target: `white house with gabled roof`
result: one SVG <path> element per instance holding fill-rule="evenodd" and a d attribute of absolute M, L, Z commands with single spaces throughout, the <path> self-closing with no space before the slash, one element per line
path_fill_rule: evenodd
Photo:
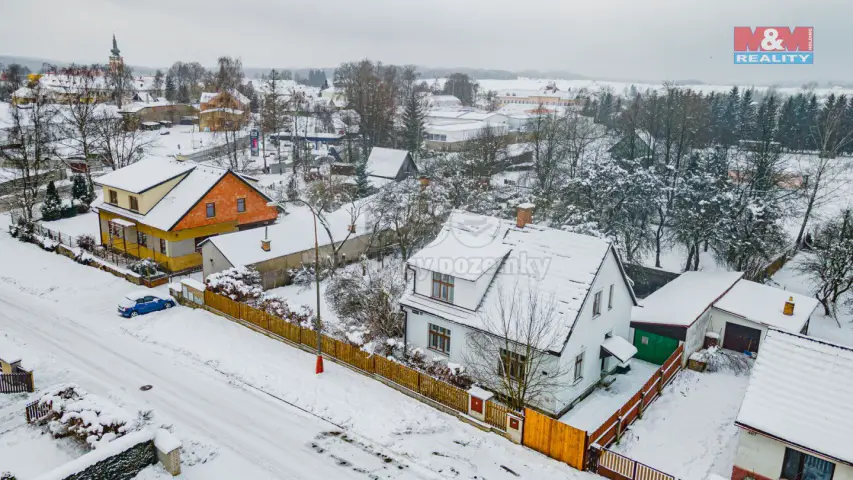
<path fill-rule="evenodd" d="M 532 298 L 527 293 L 551 299 L 555 308 L 555 320 L 548 335 L 558 341 L 532 346 L 548 355 L 570 374 L 562 387 L 536 402 L 537 407 L 553 415 L 560 415 L 594 389 L 602 375 L 629 361 L 637 350 L 629 343 L 631 309 L 638 303 L 614 247 L 606 240 L 541 226 L 530 223 L 533 205 L 524 204 L 519 207 L 516 222 L 460 211 L 454 211 L 436 239 L 408 260 L 407 267 L 414 276 L 412 287 L 399 301 L 406 315 L 405 340 L 409 347 L 422 349 L 429 355 L 453 363 L 466 365 L 467 336 L 476 333 L 496 334 L 487 327 L 486 316 L 500 305 L 508 290 L 522 289 L 521 298 Z"/>

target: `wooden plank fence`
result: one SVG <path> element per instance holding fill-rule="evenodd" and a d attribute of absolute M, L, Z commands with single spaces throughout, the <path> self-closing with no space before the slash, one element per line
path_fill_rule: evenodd
<path fill-rule="evenodd" d="M 0 374 L 0 393 L 16 393 L 33 392 L 34 388 L 32 375 L 29 373 L 15 373 L 11 374 Z"/>
<path fill-rule="evenodd" d="M 684 346 L 680 345 L 676 350 L 635 395 L 634 395 L 619 409 L 590 435 L 590 443 L 599 445 L 603 448 L 619 440 L 627 427 L 637 419 L 641 417 L 646 408 L 660 395 L 663 389 L 681 368 L 681 362 Z"/>
<path fill-rule="evenodd" d="M 366 373 L 376 375 L 438 403 L 467 415 L 470 400 L 468 392 L 387 358 L 362 351 L 359 347 L 327 336 L 321 336 L 323 354 L 338 360 Z M 312 349 L 317 347 L 317 333 L 311 329 L 303 328 L 245 304 L 210 291 L 205 291 L 205 303 L 208 308 L 244 321 L 296 344 L 300 344 Z M 488 424 L 503 431 L 506 431 L 506 416 L 510 409 L 489 399 L 486 403 L 486 420 Z"/>
<path fill-rule="evenodd" d="M 28 423 L 33 423 L 41 420 L 48 416 L 52 410 L 52 402 L 46 402 L 42 405 L 39 400 L 29 403 L 26 407 L 26 417 Z"/>
<path fill-rule="evenodd" d="M 578 429 L 530 409 L 525 409 L 525 423 L 523 431 L 523 445 L 535 450 L 557 460 L 564 462 L 577 469 L 583 470 L 585 465 L 585 459 L 588 443 L 587 432 Z"/>
<path fill-rule="evenodd" d="M 591 469 L 596 473 L 606 478 L 613 480 L 677 480 L 674 476 L 667 474 L 630 458 L 603 448 L 590 456 L 597 459 Z"/>

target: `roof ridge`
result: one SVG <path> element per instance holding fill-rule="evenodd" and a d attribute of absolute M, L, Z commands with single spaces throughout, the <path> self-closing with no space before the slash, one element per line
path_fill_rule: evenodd
<path fill-rule="evenodd" d="M 768 330 L 778 333 L 794 337 L 800 339 L 809 341 L 813 343 L 820 344 L 836 348 L 853 353 L 853 347 L 841 344 L 833 343 L 823 339 L 820 339 L 806 335 L 781 330 L 777 328 L 772 327 L 768 327 Z"/>

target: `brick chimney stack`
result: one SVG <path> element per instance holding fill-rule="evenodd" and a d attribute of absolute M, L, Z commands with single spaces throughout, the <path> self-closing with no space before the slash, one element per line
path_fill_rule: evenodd
<path fill-rule="evenodd" d="M 783 314 L 789 316 L 793 316 L 794 312 L 795 304 L 792 296 L 787 300 L 789 301 L 785 302 L 783 310 Z"/>
<path fill-rule="evenodd" d="M 265 226 L 265 235 L 263 239 L 261 241 L 261 247 L 263 251 L 269 252 L 271 248 L 271 242 L 268 237 L 268 227 Z"/>
<path fill-rule="evenodd" d="M 524 203 L 517 206 L 517 228 L 524 228 L 527 224 L 532 223 L 532 215 L 535 205 L 531 203 Z"/>

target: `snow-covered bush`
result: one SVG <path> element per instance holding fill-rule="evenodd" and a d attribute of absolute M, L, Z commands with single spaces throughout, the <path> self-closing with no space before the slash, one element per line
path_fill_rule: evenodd
<path fill-rule="evenodd" d="M 303 305 L 296 310 L 291 309 L 286 299 L 275 295 L 268 295 L 252 303 L 252 306 L 269 314 L 282 319 L 290 323 L 301 325 L 312 322 L 313 312 L 310 307 Z"/>
<path fill-rule="evenodd" d="M 41 211 L 42 219 L 48 221 L 60 219 L 62 215 L 62 203 L 59 194 L 53 181 L 50 181 L 46 190 L 44 203 L 42 204 Z"/>
<path fill-rule="evenodd" d="M 435 378 L 446 382 L 463 389 L 468 389 L 473 384 L 473 380 L 466 374 L 463 366 L 450 362 L 446 362 L 444 358 L 436 357 L 430 358 L 425 355 L 423 350 L 419 348 L 415 348 L 410 351 L 406 362 L 409 366 L 421 371 Z"/>
<path fill-rule="evenodd" d="M 85 234 L 77 237 L 77 246 L 83 250 L 87 252 L 93 252 L 97 245 L 96 239 L 93 235 Z"/>
<path fill-rule="evenodd" d="M 101 447 L 115 439 L 142 428 L 145 420 L 150 418 L 150 412 L 143 412 L 135 417 L 125 410 L 95 395 L 91 394 L 72 384 L 58 386 L 47 391 L 40 399 L 40 405 L 49 405 L 51 410 L 47 427 L 50 432 L 57 438 L 72 436 L 84 442 L 93 449 Z"/>
<path fill-rule="evenodd" d="M 0 480 L 17 480 L 17 476 L 16 478 L 12 473 L 7 471 L 8 472 L 4 472 L 0 473 Z"/>
<path fill-rule="evenodd" d="M 57 240 L 52 239 L 48 237 L 40 236 L 37 235 L 32 237 L 32 242 L 37 244 L 47 251 L 51 252 L 55 251 L 59 244 Z"/>
<path fill-rule="evenodd" d="M 128 267 L 133 272 L 145 277 L 149 277 L 154 276 L 160 273 L 158 264 L 152 260 L 145 258 L 147 259 L 142 259 L 129 264 Z"/>
<path fill-rule="evenodd" d="M 207 289 L 219 294 L 227 296 L 233 300 L 238 301 L 246 301 L 252 299 L 259 299 L 262 295 L 261 280 L 259 272 L 253 268 L 240 266 L 228 269 L 221 272 L 212 274 L 207 277 L 206 282 Z"/>

